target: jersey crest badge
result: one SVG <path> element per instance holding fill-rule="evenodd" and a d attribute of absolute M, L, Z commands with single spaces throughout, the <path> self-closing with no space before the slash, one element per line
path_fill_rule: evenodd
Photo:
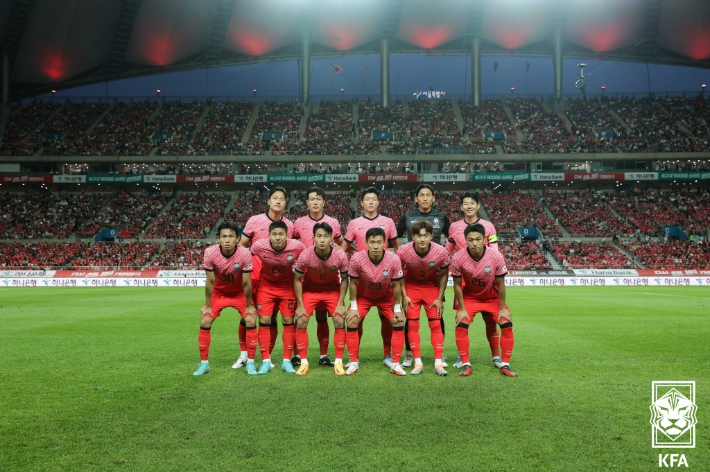
<path fill-rule="evenodd" d="M 262 306 L 263 305 L 259 304 L 258 303 L 257 308 L 260 312 L 262 308 Z"/>
<path fill-rule="evenodd" d="M 383 277 L 386 278 L 389 276 L 389 271 L 387 270 L 383 270 Z"/>
<path fill-rule="evenodd" d="M 330 268 L 331 271 L 335 271 L 337 267 L 335 265 L 331 265 Z"/>
<path fill-rule="evenodd" d="M 241 267 L 240 263 L 234 263 L 234 269 L 237 271 L 239 271 Z"/>
<path fill-rule="evenodd" d="M 439 220 L 438 218 L 434 218 L 434 224 L 439 224 Z"/>
<path fill-rule="evenodd" d="M 287 257 L 287 261 L 290 262 L 293 260 L 293 256 L 292 254 L 288 254 Z"/>
<path fill-rule="evenodd" d="M 486 274 L 490 274 L 491 273 L 491 269 L 490 266 L 486 266 L 485 268 L 485 272 Z"/>
<path fill-rule="evenodd" d="M 380 225 L 380 229 L 384 230 L 385 228 L 385 226 L 384 225 Z"/>
<path fill-rule="evenodd" d="M 434 261 L 430 261 L 432 262 L 429 262 L 429 265 L 432 269 L 435 265 L 435 262 Z"/>

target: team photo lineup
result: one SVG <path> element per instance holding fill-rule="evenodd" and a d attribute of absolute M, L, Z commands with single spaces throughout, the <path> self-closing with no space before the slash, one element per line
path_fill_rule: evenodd
<path fill-rule="evenodd" d="M 206 275 L 205 302 L 202 307 L 198 342 L 201 361 L 193 375 L 200 376 L 210 372 L 209 357 L 212 325 L 226 307 L 237 310 L 241 318 L 238 332 L 240 353 L 233 369 L 245 368 L 248 375 L 266 375 L 279 363 L 270 358 L 278 339 L 278 314 L 281 318 L 281 338 L 283 346 L 282 372 L 304 376 L 311 370 L 308 358 L 309 337 L 307 329 L 310 318 L 315 314 L 320 352 L 318 365 L 332 367 L 336 376 L 353 375 L 359 372 L 359 352 L 363 329 L 362 322 L 373 307 L 380 317 L 384 364 L 396 376 L 406 376 L 405 367 L 411 367 L 410 376 L 424 373 L 419 319 L 423 310 L 430 329 L 434 360 L 433 373 L 446 377 L 448 365 L 443 354 L 445 330 L 444 305 L 449 273 L 453 278 L 456 313 L 454 323 L 458 358 L 452 366 L 463 376 L 471 376 L 469 327 L 478 312 L 483 318 L 494 367 L 507 377 L 518 377 L 510 367 L 514 341 L 512 316 L 506 301 L 506 263 L 498 248 L 498 238 L 493 224 L 478 217 L 479 195 L 467 192 L 461 198 L 462 219 L 450 224 L 449 217 L 436 207 L 434 187 L 422 183 L 413 192 L 416 208 L 405 213 L 397 225 L 389 218 L 378 213 L 380 192 L 374 187 L 363 188 L 359 196 L 364 214 L 349 223 L 346 234 L 342 236 L 339 222 L 324 213 L 325 191 L 315 186 L 305 191 L 308 214 L 292 222 L 283 216 L 288 200 L 288 193 L 283 187 L 273 187 L 268 194 L 268 212 L 249 217 L 244 229 L 226 221 L 217 228 L 218 243 L 205 250 L 204 261 Z M 333 319 L 335 360 L 329 359 L 330 330 L 328 318 Z M 257 347 L 261 358 L 260 367 L 256 365 Z M 346 348 L 350 362 L 342 364 Z M 411 241 L 402 245 L 399 238 L 406 238 Z"/>

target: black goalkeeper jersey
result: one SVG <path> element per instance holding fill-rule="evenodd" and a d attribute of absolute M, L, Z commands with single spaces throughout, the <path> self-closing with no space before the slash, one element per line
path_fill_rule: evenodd
<path fill-rule="evenodd" d="M 445 213 L 434 206 L 429 213 L 423 213 L 417 209 L 410 210 L 405 213 L 400 220 L 397 226 L 398 237 L 402 237 L 406 236 L 410 241 L 413 240 L 412 235 L 412 226 L 415 222 L 425 220 L 432 224 L 433 230 L 433 241 L 437 243 L 441 243 L 441 236 L 443 235 L 448 238 L 448 234 L 450 223 L 448 216 Z"/>

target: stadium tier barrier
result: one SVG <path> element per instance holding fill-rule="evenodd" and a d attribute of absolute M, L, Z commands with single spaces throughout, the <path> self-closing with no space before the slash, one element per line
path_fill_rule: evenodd
<path fill-rule="evenodd" d="M 186 287 L 204 287 L 206 278 L 203 271 L 156 270 L 62 270 L 54 271 L 32 270 L 28 271 L 16 270 L 0 271 L 0 287 Z M 568 270 L 509 271 L 505 285 L 514 286 L 547 287 L 578 286 L 582 287 L 605 286 L 705 286 L 710 285 L 710 270 L 689 269 L 679 270 L 627 269 L 573 269 Z M 449 277 L 448 286 L 453 285 L 453 280 Z"/>

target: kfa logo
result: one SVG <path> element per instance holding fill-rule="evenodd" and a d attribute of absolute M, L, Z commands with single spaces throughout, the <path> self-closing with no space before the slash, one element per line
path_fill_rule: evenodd
<path fill-rule="evenodd" d="M 486 266 L 485 268 L 485 272 L 486 274 L 490 274 L 491 273 L 491 269 L 490 266 Z"/>
<path fill-rule="evenodd" d="M 432 268 L 435 266 L 435 262 L 434 261 L 430 261 L 432 262 L 429 262 L 429 267 Z"/>
<path fill-rule="evenodd" d="M 680 467 L 682 466 L 689 467 L 687 460 L 684 454 L 659 454 L 659 467 Z"/>
<path fill-rule="evenodd" d="M 241 266 L 240 267 L 240 263 L 234 263 L 234 269 L 237 271 L 239 271 Z"/>
<path fill-rule="evenodd" d="M 652 426 L 652 448 L 695 448 L 695 426 L 697 422 L 697 407 L 695 403 L 695 381 L 652 381 L 652 394 L 651 417 L 650 422 Z M 659 467 L 661 460 L 662 455 L 659 455 Z"/>
<path fill-rule="evenodd" d="M 287 261 L 290 262 L 293 260 L 293 256 L 292 254 L 288 254 L 287 257 Z"/>
<path fill-rule="evenodd" d="M 330 268 L 331 271 L 335 271 L 337 267 L 335 265 L 331 265 Z"/>
<path fill-rule="evenodd" d="M 383 270 L 383 277 L 386 278 L 389 276 L 389 271 L 387 270 Z"/>

